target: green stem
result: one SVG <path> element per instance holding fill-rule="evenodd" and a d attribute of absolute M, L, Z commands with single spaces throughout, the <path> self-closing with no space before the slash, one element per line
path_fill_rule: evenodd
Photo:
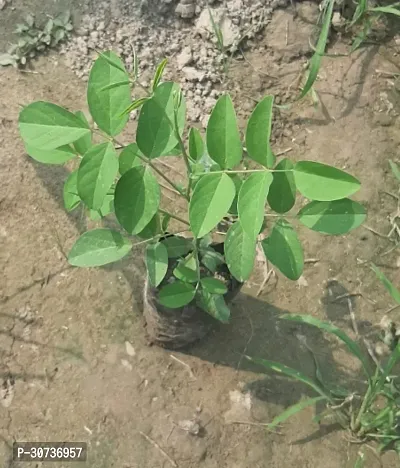
<path fill-rule="evenodd" d="M 180 196 L 181 196 L 187 200 L 189 200 L 189 197 L 170 179 L 160 170 L 147 158 L 146 157 L 139 154 L 137 154 L 137 157 L 147 164 L 158 174 L 172 187 L 178 192 Z M 108 135 L 104 134 L 101 132 L 98 133 L 111 142 L 118 145 L 121 148 L 125 148 L 126 146 L 114 138 L 108 136 Z"/>
<path fill-rule="evenodd" d="M 177 112 L 175 108 L 174 110 L 174 129 L 175 135 L 178 140 L 179 145 L 184 159 L 187 170 L 188 177 L 190 180 L 191 169 L 189 161 L 189 157 L 186 151 L 186 149 L 182 139 L 179 133 L 179 127 L 177 118 Z M 191 185 L 189 182 L 188 193 L 187 193 L 190 197 L 190 189 Z"/>
<path fill-rule="evenodd" d="M 190 226 L 190 223 L 186 220 L 165 210 L 161 209 L 159 209 L 160 212 L 169 216 L 172 218 L 177 220 L 189 226 Z"/>
<path fill-rule="evenodd" d="M 268 172 L 292 172 L 295 170 L 291 169 L 285 170 L 265 169 L 255 169 L 253 170 L 228 170 L 222 171 L 202 172 L 196 173 L 196 177 L 202 175 L 222 174 L 223 173 L 228 174 L 247 173 Z"/>
<path fill-rule="evenodd" d="M 165 233 L 161 234 L 159 234 L 148 239 L 132 244 L 132 247 L 145 244 L 150 242 L 154 240 L 158 240 L 160 238 L 165 236 Z M 170 233 L 171 235 L 175 235 L 183 233 L 188 232 L 188 230 L 181 230 L 183 231 L 173 232 L 175 233 Z"/>
<path fill-rule="evenodd" d="M 361 406 L 356 419 L 353 426 L 351 428 L 353 432 L 357 432 L 359 430 L 361 422 L 361 419 L 365 412 L 369 403 L 372 391 L 372 386 L 371 383 L 368 387 Z"/>

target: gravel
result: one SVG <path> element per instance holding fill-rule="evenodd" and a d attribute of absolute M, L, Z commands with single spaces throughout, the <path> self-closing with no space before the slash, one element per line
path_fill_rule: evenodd
<path fill-rule="evenodd" d="M 188 99 L 188 121 L 198 122 L 202 114 L 209 111 L 222 90 L 224 54 L 218 47 L 210 16 L 209 8 L 222 33 L 225 50 L 235 53 L 242 37 L 253 40 L 269 21 L 274 10 L 287 4 L 289 0 L 227 0 L 223 3 L 218 0 L 147 0 L 109 0 L 111 1 L 89 5 L 75 36 L 60 50 L 65 57 L 66 64 L 82 79 L 87 80 L 90 69 L 97 56 L 97 51 L 112 50 L 121 56 L 130 72 L 133 66 L 133 49 L 138 53 L 141 78 L 143 82 L 150 82 L 156 66 L 165 57 L 170 60 L 164 74 L 164 79 L 172 79 L 180 84 Z M 194 10 L 191 16 L 182 11 Z"/>

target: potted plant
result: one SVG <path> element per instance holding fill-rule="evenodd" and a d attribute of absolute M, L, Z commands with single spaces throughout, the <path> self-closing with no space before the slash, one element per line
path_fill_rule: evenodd
<path fill-rule="evenodd" d="M 150 89 L 146 89 L 139 81 L 136 56 L 133 72 L 129 74 L 118 56 L 109 51 L 99 55 L 92 68 L 88 82 L 87 101 L 94 124 L 90 125 L 82 112 L 72 112 L 49 102 L 33 102 L 22 109 L 19 118 L 19 129 L 28 155 L 42 163 L 59 164 L 75 159 L 80 162 L 64 183 L 64 199 L 66 210 L 71 211 L 83 204 L 92 217 L 114 216 L 122 229 L 99 228 L 89 230 L 78 238 L 68 255 L 69 264 L 80 267 L 96 267 L 120 260 L 130 252 L 137 235 L 146 246 L 145 258 L 148 275 L 145 291 L 145 316 L 148 334 L 153 342 L 169 347 L 182 347 L 202 337 L 216 321 L 228 322 L 230 314 L 228 304 L 252 273 L 257 245 L 261 245 L 267 259 L 288 278 L 295 280 L 301 276 L 304 264 L 302 247 L 295 230 L 287 218 L 293 217 L 312 230 L 331 235 L 343 234 L 359 226 L 366 217 L 364 206 L 348 198 L 360 188 L 359 180 L 341 170 L 313 161 L 291 162 L 287 157 L 277 162 L 270 145 L 274 98 L 268 95 L 256 106 L 249 119 L 245 134 L 245 149 L 242 142 L 231 97 L 226 94 L 219 98 L 210 116 L 204 139 L 195 127 L 185 133 L 185 98 L 175 82 L 161 82 L 166 60 L 157 67 Z M 186 184 L 182 185 L 170 178 L 156 163 L 156 159 L 171 154 L 181 156 L 186 169 Z M 124 145 L 117 139 L 129 120 L 129 112 L 139 110 L 135 143 Z M 176 213 L 161 202 L 161 181 L 183 200 L 185 208 Z M 297 191 L 310 201 L 294 215 L 289 213 L 295 205 Z M 227 226 L 221 242 L 213 235 L 222 222 Z M 132 101 L 132 88 L 145 95 Z M 183 230 L 171 229 L 171 221 L 182 224 Z M 269 215 L 275 224 L 264 223 Z"/>

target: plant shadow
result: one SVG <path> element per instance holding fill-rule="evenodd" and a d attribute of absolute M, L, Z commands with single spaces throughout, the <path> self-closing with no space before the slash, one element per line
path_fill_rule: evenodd
<path fill-rule="evenodd" d="M 283 364 L 299 371 L 309 377 L 315 379 L 316 373 L 315 358 L 318 363 L 319 369 L 325 382 L 342 386 L 346 388 L 363 387 L 363 377 L 344 363 L 339 364 L 334 357 L 335 351 L 342 347 L 341 343 L 325 334 L 315 327 L 278 319 L 281 315 L 288 312 L 251 296 L 239 293 L 231 307 L 232 317 L 230 324 L 217 326 L 205 339 L 182 352 L 208 362 L 242 371 L 265 374 L 263 378 L 248 381 L 243 389 L 250 391 L 255 398 L 286 408 L 299 402 L 302 397 L 315 397 L 317 393 L 301 382 L 287 378 L 281 373 L 275 373 L 267 368 L 249 361 L 245 356 L 256 357 Z M 327 318 L 346 330 L 348 323 L 342 310 L 338 309 L 334 320 L 332 311 L 338 304 L 331 304 L 326 312 Z M 330 429 L 331 425 L 322 427 L 311 436 L 317 438 L 335 430 L 336 426 Z M 323 410 L 325 403 L 317 404 L 317 413 Z M 308 442 L 309 437 L 303 441 Z"/>
<path fill-rule="evenodd" d="M 341 345 L 335 340 L 330 339 L 317 328 L 293 322 L 279 320 L 279 316 L 288 312 L 245 293 L 240 293 L 231 306 L 232 318 L 228 325 L 216 324 L 215 329 L 200 342 L 180 352 L 220 366 L 226 366 L 246 374 L 246 388 L 258 400 L 278 405 L 284 408 L 298 403 L 303 396 L 316 396 L 312 389 L 299 382 L 288 379 L 248 360 L 245 356 L 257 357 L 284 364 L 302 372 L 306 375 L 313 378 L 316 372 L 314 357 L 316 358 L 324 378 L 328 381 L 348 387 L 350 376 L 352 384 L 357 381 L 362 381 L 362 377 L 354 374 L 354 370 L 338 364 L 334 357 L 334 353 Z M 103 267 L 109 271 L 118 271 L 124 276 L 133 293 L 132 309 L 142 310 L 142 294 L 137 294 L 142 288 L 145 271 L 143 262 L 137 262 L 138 255 L 133 254 L 120 262 Z M 334 301 L 335 297 L 349 293 L 338 283 L 329 283 L 322 302 L 326 310 L 326 318 L 341 327 L 347 328 L 349 324 L 348 310 L 340 300 Z M 31 161 L 44 186 L 63 210 L 62 187 L 68 173 L 67 168 L 44 166 Z M 85 231 L 87 227 L 80 214 L 70 213 L 70 217 L 79 232 Z M 323 436 L 328 429 L 322 426 L 312 437 Z M 251 371 L 264 377 L 251 380 L 248 376 Z M 113 219 L 104 221 L 104 225 L 114 226 Z M 309 437 L 303 441 L 308 442 Z"/>

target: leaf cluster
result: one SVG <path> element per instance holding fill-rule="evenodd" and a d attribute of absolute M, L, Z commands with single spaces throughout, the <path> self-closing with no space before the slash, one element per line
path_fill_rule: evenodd
<path fill-rule="evenodd" d="M 147 244 L 146 257 L 149 278 L 154 287 L 160 287 L 159 301 L 169 307 L 181 307 L 195 299 L 210 313 L 224 321 L 230 316 L 222 299 L 228 288 L 218 278 L 218 267 L 223 263 L 238 282 L 245 282 L 250 276 L 254 266 L 257 244 L 261 245 L 267 259 L 289 279 L 296 280 L 303 274 L 304 254 L 293 221 L 323 234 L 342 235 L 358 227 L 367 215 L 361 204 L 348 198 L 359 190 L 360 182 L 353 176 L 332 166 L 309 160 L 293 162 L 286 158 L 277 160 L 270 143 L 274 97 L 268 95 L 256 106 L 247 123 L 244 142 L 241 138 L 233 102 L 228 94 L 221 96 L 211 113 L 205 135 L 195 128 L 190 128 L 186 140 L 184 136 L 186 103 L 178 83 L 161 81 L 166 60 L 158 66 L 149 90 L 139 83 L 136 57 L 133 74 L 129 75 L 119 57 L 110 51 L 101 54 L 93 65 L 88 82 L 87 99 L 91 117 L 97 125 L 103 143 L 94 142 L 94 128 L 81 111 L 74 113 L 55 104 L 40 101 L 29 104 L 20 113 L 19 128 L 27 153 L 33 158 L 44 163 L 60 165 L 77 158 L 79 165 L 66 180 L 64 188 L 65 208 L 70 211 L 82 204 L 94 220 L 114 214 L 123 232 L 102 228 L 87 231 L 76 241 L 68 256 L 71 265 L 83 267 L 99 266 L 121 259 L 132 249 L 132 237 L 139 237 Z M 186 184 L 174 182 L 154 164 L 155 160 L 172 154 L 178 155 L 183 159 L 186 169 Z M 186 202 L 186 213 L 176 213 L 161 206 L 160 177 Z M 135 142 L 123 145 L 116 139 L 126 126 L 130 111 L 140 109 Z M 221 222 L 228 226 L 222 254 L 212 247 L 213 236 Z M 171 218 L 180 221 L 188 232 L 190 240 L 180 237 L 167 238 Z M 294 210 L 298 193 L 307 200 L 301 210 Z M 167 243 L 175 243 L 180 254 L 173 257 Z M 171 259 L 177 262 L 171 276 L 166 278 Z M 144 97 L 132 98 L 132 89 L 139 88 Z M 245 169 L 251 162 L 255 169 Z"/>
<path fill-rule="evenodd" d="M 49 18 L 42 28 L 37 26 L 34 15 L 28 14 L 25 19 L 24 23 L 17 24 L 15 32 L 18 36 L 18 41 L 10 46 L 6 53 L 0 55 L 0 66 L 7 66 L 11 65 L 15 67 L 25 66 L 28 61 L 36 57 L 44 52 L 49 48 L 54 48 L 61 42 L 68 38 L 69 34 L 73 30 L 73 26 L 71 20 L 70 12 L 65 12 L 54 18 Z"/>

